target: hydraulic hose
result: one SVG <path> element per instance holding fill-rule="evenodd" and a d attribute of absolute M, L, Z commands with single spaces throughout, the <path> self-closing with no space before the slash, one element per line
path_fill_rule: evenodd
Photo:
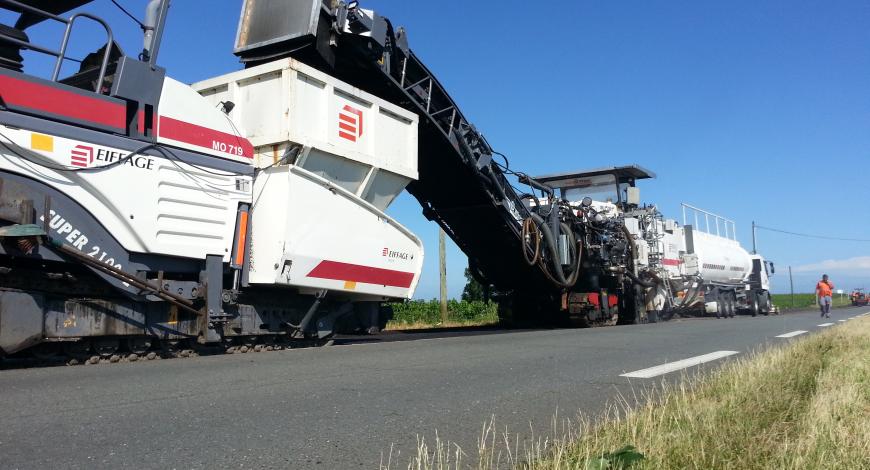
<path fill-rule="evenodd" d="M 525 261 L 529 266 L 533 266 L 539 262 L 541 253 L 541 233 L 539 227 L 535 224 L 533 219 L 530 216 L 523 221 L 522 229 L 523 251 Z M 534 247 L 534 249 L 531 257 L 529 257 L 529 248 L 526 244 L 526 240 L 530 240 Z"/>
<path fill-rule="evenodd" d="M 653 288 L 657 286 L 658 282 L 647 280 L 641 279 L 632 272 L 627 269 L 624 274 L 630 278 L 633 282 L 643 287 L 649 288 Z"/>
<path fill-rule="evenodd" d="M 327 291 L 323 290 L 318 292 L 315 296 L 315 300 L 309 308 L 302 320 L 298 326 L 298 332 L 300 335 L 304 335 L 320 304 L 325 295 Z M 291 327 L 296 327 L 296 325 L 290 324 Z"/>
<path fill-rule="evenodd" d="M 555 237 L 550 228 L 538 214 L 534 213 L 530 216 L 538 226 L 541 231 L 543 238 L 551 256 L 553 267 L 553 274 L 559 284 L 566 285 L 568 281 L 565 276 L 561 266 L 559 263 L 559 256 Z"/>
<path fill-rule="evenodd" d="M 632 271 L 634 271 L 636 262 L 638 257 L 637 248 L 633 241 L 633 237 L 627 227 L 623 223 L 620 227 L 626 239 L 629 244 L 632 256 Z"/>
<path fill-rule="evenodd" d="M 580 266 L 580 250 L 578 249 L 574 262 L 570 268 L 571 274 L 566 278 L 565 273 L 559 261 L 559 256 L 557 246 L 557 241 L 552 231 L 539 214 L 532 213 L 530 217 L 538 227 L 542 235 L 552 260 L 552 272 L 542 264 L 542 270 L 553 282 L 561 287 L 571 287 L 576 281 L 579 274 Z M 569 243 L 574 246 L 575 242 L 573 234 L 570 230 L 566 230 L 566 233 L 570 239 Z M 563 230 L 567 228 L 563 223 L 562 225 Z"/>
<path fill-rule="evenodd" d="M 699 294 L 701 290 L 701 283 L 696 279 L 693 281 L 696 285 L 696 287 L 692 288 L 690 284 L 690 289 L 691 295 L 684 296 L 683 300 L 677 309 L 683 309 L 695 301 Z"/>
<path fill-rule="evenodd" d="M 635 264 L 638 257 L 637 248 L 633 240 L 633 236 L 625 225 L 621 225 L 621 229 L 630 247 L 632 259 L 632 263 L 631 270 L 627 269 L 625 273 L 632 281 L 641 286 L 647 288 L 653 288 L 657 286 L 659 282 L 640 279 L 639 276 L 635 274 L 636 265 Z"/>

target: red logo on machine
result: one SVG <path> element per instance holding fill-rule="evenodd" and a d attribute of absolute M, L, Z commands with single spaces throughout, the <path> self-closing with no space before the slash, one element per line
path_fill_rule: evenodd
<path fill-rule="evenodd" d="M 71 165 L 73 166 L 85 168 L 90 166 L 94 159 L 94 151 L 93 147 L 81 145 L 77 145 L 71 150 L 70 159 Z"/>
<path fill-rule="evenodd" d="M 382 256 L 387 257 L 392 259 L 413 260 L 414 256 L 407 252 L 401 252 L 392 250 L 385 246 L 382 251 Z"/>
<path fill-rule="evenodd" d="M 362 136 L 363 132 L 363 111 L 355 108 L 349 105 L 345 105 L 339 113 L 339 136 L 352 142 L 356 142 L 358 138 Z"/>

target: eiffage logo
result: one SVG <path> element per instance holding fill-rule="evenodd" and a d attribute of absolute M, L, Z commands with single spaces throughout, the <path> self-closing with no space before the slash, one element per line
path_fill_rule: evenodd
<path fill-rule="evenodd" d="M 81 145 L 77 145 L 71 150 L 70 159 L 71 165 L 73 166 L 85 168 L 89 167 L 93 161 L 94 157 L 93 147 Z"/>
<path fill-rule="evenodd" d="M 349 105 L 345 105 L 339 113 L 339 136 L 352 142 L 356 142 L 358 138 L 363 135 L 363 111 L 355 108 Z"/>

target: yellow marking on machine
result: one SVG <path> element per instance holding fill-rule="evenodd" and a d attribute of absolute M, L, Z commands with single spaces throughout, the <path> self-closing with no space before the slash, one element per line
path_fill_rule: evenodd
<path fill-rule="evenodd" d="M 344 284 L 344 289 L 347 290 L 355 290 L 357 285 L 357 281 L 345 281 Z"/>
<path fill-rule="evenodd" d="M 53 147 L 54 141 L 52 136 L 36 133 L 31 133 L 31 149 L 45 151 L 49 152 L 53 152 Z"/>

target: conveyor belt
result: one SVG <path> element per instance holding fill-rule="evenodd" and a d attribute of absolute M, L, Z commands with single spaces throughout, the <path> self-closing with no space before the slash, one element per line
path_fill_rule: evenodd
<path fill-rule="evenodd" d="M 521 232 L 522 220 L 530 216 L 520 196 L 509 183 L 503 169 L 493 160 L 495 153 L 486 140 L 464 116 L 459 107 L 419 58 L 408 48 L 403 29 L 395 30 L 387 19 L 365 10 L 340 7 L 336 9 L 321 8 L 319 22 L 296 34 L 296 39 L 236 53 L 250 66 L 289 55 L 362 89 L 411 110 L 420 116 L 419 135 L 419 180 L 408 185 L 408 190 L 420 203 L 427 218 L 437 222 L 469 258 L 471 265 L 499 292 L 508 293 L 517 291 L 559 293 L 537 266 L 531 268 L 523 258 Z M 298 0 L 299 15 L 311 7 L 311 0 Z"/>

